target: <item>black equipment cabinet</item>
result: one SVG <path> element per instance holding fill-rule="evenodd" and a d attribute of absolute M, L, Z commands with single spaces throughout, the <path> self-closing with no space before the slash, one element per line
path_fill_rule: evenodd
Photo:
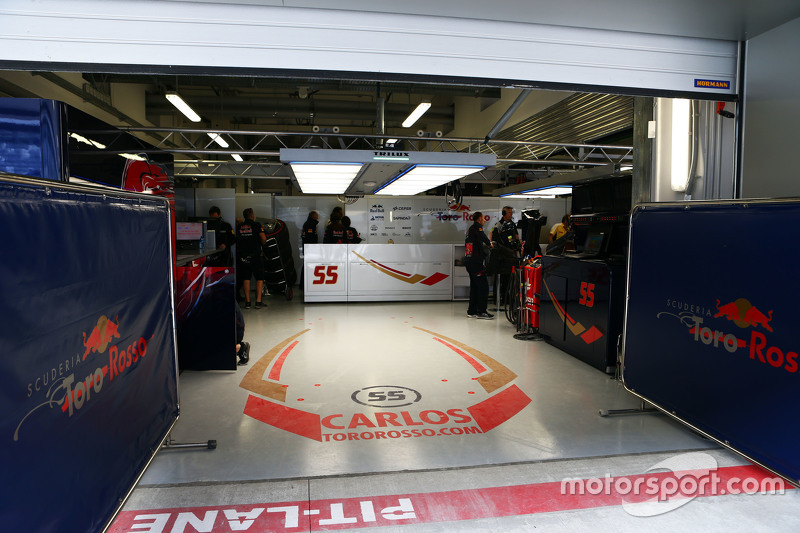
<path fill-rule="evenodd" d="M 594 259 L 583 259 L 566 256 L 544 256 L 542 270 L 542 288 L 539 332 L 547 337 L 549 343 L 604 372 L 613 373 L 616 365 L 617 343 L 623 329 L 625 302 L 626 270 L 625 265 Z"/>

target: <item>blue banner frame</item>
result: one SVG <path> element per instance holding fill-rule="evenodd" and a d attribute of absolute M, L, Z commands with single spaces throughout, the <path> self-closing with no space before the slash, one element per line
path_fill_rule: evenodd
<path fill-rule="evenodd" d="M 0 181 L 0 217 L 5 251 L 0 266 L 0 443 L 4 500 L 0 510 L 0 523 L 5 531 L 105 531 L 170 431 L 179 414 L 169 205 L 166 199 L 118 191 L 99 191 L 60 184 L 8 179 Z"/>
<path fill-rule="evenodd" d="M 675 204 L 647 204 L 634 207 L 631 222 L 628 295 L 624 336 L 622 378 L 627 389 L 689 426 L 797 485 L 800 478 L 800 454 L 796 453 L 800 435 L 800 416 L 796 407 L 800 401 L 800 338 L 797 333 L 797 278 L 795 269 L 800 259 L 799 200 L 691 202 Z"/>

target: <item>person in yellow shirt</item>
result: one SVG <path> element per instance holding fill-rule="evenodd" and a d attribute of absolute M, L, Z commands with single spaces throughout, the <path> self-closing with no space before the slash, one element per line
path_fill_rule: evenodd
<path fill-rule="evenodd" d="M 561 223 L 556 224 L 550 229 L 549 236 L 549 242 L 552 243 L 558 239 L 566 234 L 569 230 L 569 225 L 570 215 L 566 214 L 562 217 Z"/>

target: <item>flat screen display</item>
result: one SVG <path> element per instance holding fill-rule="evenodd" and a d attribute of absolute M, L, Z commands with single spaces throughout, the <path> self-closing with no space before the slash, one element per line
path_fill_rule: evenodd
<path fill-rule="evenodd" d="M 182 241 L 200 240 L 203 235 L 203 224 L 200 222 L 176 222 L 176 240 Z"/>

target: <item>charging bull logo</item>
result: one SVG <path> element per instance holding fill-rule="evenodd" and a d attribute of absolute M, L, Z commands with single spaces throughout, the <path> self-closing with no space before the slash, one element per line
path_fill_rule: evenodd
<path fill-rule="evenodd" d="M 751 326 L 756 327 L 760 326 L 772 333 L 773 330 L 769 323 L 772 319 L 772 309 L 766 315 L 750 303 L 747 299 L 740 298 L 734 301 L 720 306 L 720 299 L 716 300 L 717 313 L 713 317 L 718 318 L 723 317 L 733 322 L 741 328 L 746 328 Z"/>
<path fill-rule="evenodd" d="M 127 160 L 123 175 L 123 188 L 127 190 L 139 192 L 145 192 L 173 199 L 174 195 L 174 186 L 167 172 L 158 164 L 146 161 L 132 160 Z"/>
<path fill-rule="evenodd" d="M 116 323 L 111 321 L 104 315 L 102 315 L 88 337 L 84 331 L 83 336 L 83 343 L 85 347 L 85 351 L 82 358 L 85 360 L 87 355 L 92 352 L 103 353 L 105 352 L 109 344 L 114 337 L 119 338 L 120 336 L 118 329 L 119 321 L 117 316 Z"/>

